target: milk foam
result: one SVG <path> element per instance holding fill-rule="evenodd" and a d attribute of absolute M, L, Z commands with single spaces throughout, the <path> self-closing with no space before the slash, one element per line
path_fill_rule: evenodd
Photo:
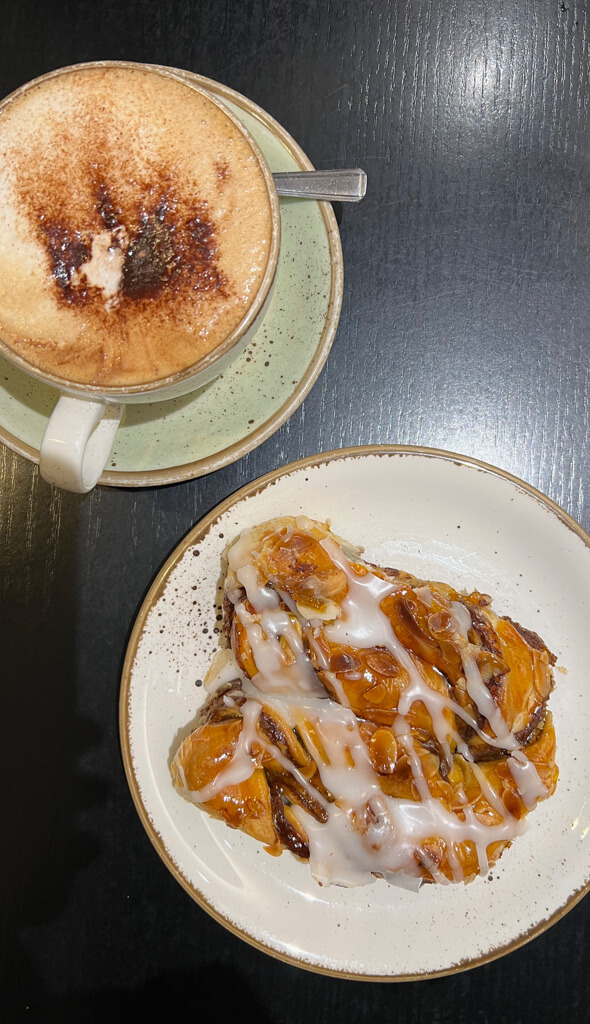
<path fill-rule="evenodd" d="M 183 81 L 136 66 L 105 65 L 71 69 L 46 78 L 8 99 L 0 110 L 0 338 L 19 357 L 49 373 L 80 383 L 96 383 L 102 387 L 143 384 L 183 371 L 220 345 L 242 320 L 255 299 L 267 269 L 272 237 L 272 216 L 267 184 L 256 154 L 230 117 L 204 94 Z"/>

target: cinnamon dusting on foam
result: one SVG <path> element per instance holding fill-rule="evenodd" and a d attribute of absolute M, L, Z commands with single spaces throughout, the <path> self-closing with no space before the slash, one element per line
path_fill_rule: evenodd
<path fill-rule="evenodd" d="M 78 306 L 104 306 L 105 310 L 123 315 L 124 308 L 144 299 L 177 299 L 187 289 L 200 294 L 217 292 L 227 298 L 228 280 L 217 264 L 218 248 L 215 226 L 207 212 L 207 203 L 180 197 L 169 175 L 154 167 L 153 177 L 142 186 L 145 197 L 141 203 L 126 203 L 124 195 L 118 202 L 117 187 L 106 184 L 110 169 L 89 166 L 86 173 L 89 180 L 94 180 L 95 204 L 67 223 L 58 188 L 53 196 L 49 187 L 42 206 L 32 204 L 30 183 L 25 180 L 18 184 L 23 209 L 28 209 L 31 221 L 36 221 L 39 238 L 47 253 L 58 302 Z"/>

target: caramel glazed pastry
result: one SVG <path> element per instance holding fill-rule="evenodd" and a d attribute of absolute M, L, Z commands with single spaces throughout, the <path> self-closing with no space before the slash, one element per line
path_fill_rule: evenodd
<path fill-rule="evenodd" d="M 414 890 L 423 882 L 460 882 L 488 872 L 506 847 L 524 831 L 526 814 L 556 789 L 555 734 L 547 703 L 553 684 L 554 657 L 536 634 L 492 610 L 490 597 L 478 592 L 463 595 L 446 584 L 420 580 L 404 572 L 367 564 L 358 551 L 332 534 L 326 525 L 301 517 L 283 517 L 245 531 L 227 551 L 224 630 L 232 648 L 218 653 L 206 682 L 210 694 L 191 733 L 179 747 L 171 765 L 174 783 L 182 794 L 204 810 L 263 843 L 271 855 L 288 850 L 308 863 L 319 884 L 363 885 L 378 877 Z"/>

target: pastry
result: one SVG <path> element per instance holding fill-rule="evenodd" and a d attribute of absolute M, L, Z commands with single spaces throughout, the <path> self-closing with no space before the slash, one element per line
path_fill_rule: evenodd
<path fill-rule="evenodd" d="M 400 570 L 375 566 L 363 560 L 361 552 L 334 535 L 327 525 L 299 516 L 276 519 L 246 531 L 227 549 L 224 631 L 230 647 L 217 657 L 206 681 L 211 694 L 173 760 L 172 773 L 177 790 L 208 813 L 249 834 L 274 855 L 288 850 L 308 863 L 319 884 L 359 885 L 381 878 L 411 888 L 424 882 L 465 882 L 487 871 L 526 826 L 526 815 L 556 788 L 555 733 L 547 704 L 552 689 L 554 657 L 537 634 L 492 610 L 490 597 L 478 592 L 464 594 L 443 583 L 421 580 Z"/>

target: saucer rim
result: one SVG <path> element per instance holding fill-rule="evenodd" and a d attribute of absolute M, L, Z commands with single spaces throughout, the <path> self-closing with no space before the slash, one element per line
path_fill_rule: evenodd
<path fill-rule="evenodd" d="M 330 352 L 339 322 L 343 298 L 343 260 L 340 236 L 334 211 L 330 203 L 318 202 L 328 245 L 330 268 L 330 287 L 327 309 L 322 331 L 312 359 L 287 400 L 266 420 L 257 428 L 219 451 L 199 459 L 159 469 L 118 471 L 105 469 L 98 482 L 100 486 L 137 488 L 174 484 L 203 476 L 236 462 L 269 438 L 288 420 L 302 403 L 318 378 Z M 313 170 L 314 166 L 301 148 L 279 122 L 253 101 L 227 86 L 214 80 L 183 69 L 161 66 L 210 92 L 214 98 L 226 99 L 260 121 L 282 144 L 302 170 Z M 39 463 L 39 450 L 23 441 L 0 423 L 0 440 L 6 447 L 35 464 Z"/>

